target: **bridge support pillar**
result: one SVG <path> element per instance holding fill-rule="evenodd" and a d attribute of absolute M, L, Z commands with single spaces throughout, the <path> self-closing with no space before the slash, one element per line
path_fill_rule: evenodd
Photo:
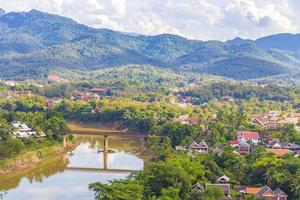
<path fill-rule="evenodd" d="M 65 148 L 67 148 L 67 137 L 65 136 L 63 136 L 63 148 L 67 149 Z"/>
<path fill-rule="evenodd" d="M 140 138 L 141 152 L 144 152 L 145 150 L 146 143 L 145 145 L 146 142 L 146 139 L 143 137 L 141 138 Z"/>
<path fill-rule="evenodd" d="M 107 169 L 108 167 L 108 135 L 104 135 L 104 144 L 103 159 L 104 169 Z"/>

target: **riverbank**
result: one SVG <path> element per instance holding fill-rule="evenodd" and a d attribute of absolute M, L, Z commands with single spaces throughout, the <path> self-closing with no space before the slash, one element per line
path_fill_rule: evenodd
<path fill-rule="evenodd" d="M 31 168 L 47 159 L 57 155 L 62 154 L 74 148 L 76 145 L 72 143 L 68 143 L 66 148 L 65 148 L 60 144 L 56 144 L 52 146 L 43 147 L 43 148 L 31 151 L 29 151 L 11 158 L 0 160 L 0 175 L 3 174 L 14 173 L 19 172 L 23 170 Z"/>

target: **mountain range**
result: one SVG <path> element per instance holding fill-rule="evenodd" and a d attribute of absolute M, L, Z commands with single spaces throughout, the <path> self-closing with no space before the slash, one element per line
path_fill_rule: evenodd
<path fill-rule="evenodd" d="M 123 65 L 147 65 L 173 69 L 177 71 L 200 72 L 240 80 L 298 73 L 300 69 L 300 34 L 291 34 L 287 33 L 268 36 L 254 40 L 238 38 L 224 42 L 218 41 L 211 41 L 191 40 L 177 35 L 167 34 L 152 36 L 121 32 L 105 29 L 96 29 L 78 23 L 72 19 L 35 10 L 27 12 L 6 12 L 0 8 L 0 77 L 12 77 L 16 74 L 28 72 L 35 72 L 41 69 L 63 68 L 68 69 L 93 70 L 109 67 L 117 67 Z"/>

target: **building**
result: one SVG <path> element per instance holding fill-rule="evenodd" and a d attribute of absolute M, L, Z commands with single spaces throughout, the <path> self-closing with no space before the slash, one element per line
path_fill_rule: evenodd
<path fill-rule="evenodd" d="M 251 147 L 248 143 L 244 142 L 240 142 L 237 148 L 238 153 L 242 155 L 246 155 L 250 154 L 251 150 Z"/>
<path fill-rule="evenodd" d="M 274 154 L 278 157 L 282 157 L 287 154 L 292 153 L 289 149 L 271 149 L 267 148 L 266 150 L 268 150 L 266 151 Z"/>
<path fill-rule="evenodd" d="M 198 144 L 197 142 L 193 141 L 189 146 L 189 150 L 192 154 L 192 152 L 201 153 L 207 153 L 209 149 L 208 145 L 206 144 L 204 140 L 203 140 Z"/>
<path fill-rule="evenodd" d="M 217 179 L 217 184 L 228 184 L 230 180 L 230 178 L 225 175 L 221 176 L 221 177 Z"/>
<path fill-rule="evenodd" d="M 47 135 L 44 132 L 38 133 L 35 131 L 34 131 L 25 124 L 23 123 L 17 122 L 13 122 L 12 125 L 13 126 L 15 130 L 13 132 L 14 137 L 23 138 L 29 138 L 31 136 L 38 138 L 44 137 Z"/>
<path fill-rule="evenodd" d="M 249 196 L 254 196 L 258 198 L 269 200 L 286 200 L 288 199 L 288 195 L 278 188 L 274 191 L 272 189 L 267 186 L 261 187 L 256 187 L 240 186 L 238 190 L 239 192 L 243 194 L 244 197 Z"/>
<path fill-rule="evenodd" d="M 111 90 L 106 88 L 94 88 L 90 89 L 90 92 L 100 94 L 106 94 L 111 92 Z"/>
<path fill-rule="evenodd" d="M 235 149 L 239 146 L 240 142 L 236 140 L 230 140 L 229 142 L 228 140 L 228 145 L 229 145 Z"/>
<path fill-rule="evenodd" d="M 267 122 L 263 123 L 264 128 L 267 130 L 277 130 L 278 129 L 280 124 L 276 121 L 271 121 L 273 122 Z"/>
<path fill-rule="evenodd" d="M 255 144 L 258 144 L 261 140 L 260 136 L 258 132 L 243 131 L 239 131 L 237 134 L 237 141 L 242 142 L 251 142 Z"/>
<path fill-rule="evenodd" d="M 230 140 L 229 142 L 228 140 L 228 144 L 236 150 L 239 154 L 244 155 L 248 155 L 251 151 L 251 147 L 248 143 L 244 142 L 240 142 L 236 140 Z"/>

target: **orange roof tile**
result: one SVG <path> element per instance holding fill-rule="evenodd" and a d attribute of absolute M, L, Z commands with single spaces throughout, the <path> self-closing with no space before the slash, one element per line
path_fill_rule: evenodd
<path fill-rule="evenodd" d="M 260 187 L 246 187 L 245 189 L 245 193 L 248 194 L 253 194 L 253 195 L 259 192 L 261 189 Z"/>
<path fill-rule="evenodd" d="M 244 138 L 249 139 L 253 139 L 251 138 L 255 139 L 259 139 L 260 137 L 258 132 L 245 131 L 241 131 L 237 134 L 239 134 Z"/>
<path fill-rule="evenodd" d="M 281 157 L 291 152 L 287 149 L 266 149 L 267 151 L 275 154 L 276 156 Z"/>

